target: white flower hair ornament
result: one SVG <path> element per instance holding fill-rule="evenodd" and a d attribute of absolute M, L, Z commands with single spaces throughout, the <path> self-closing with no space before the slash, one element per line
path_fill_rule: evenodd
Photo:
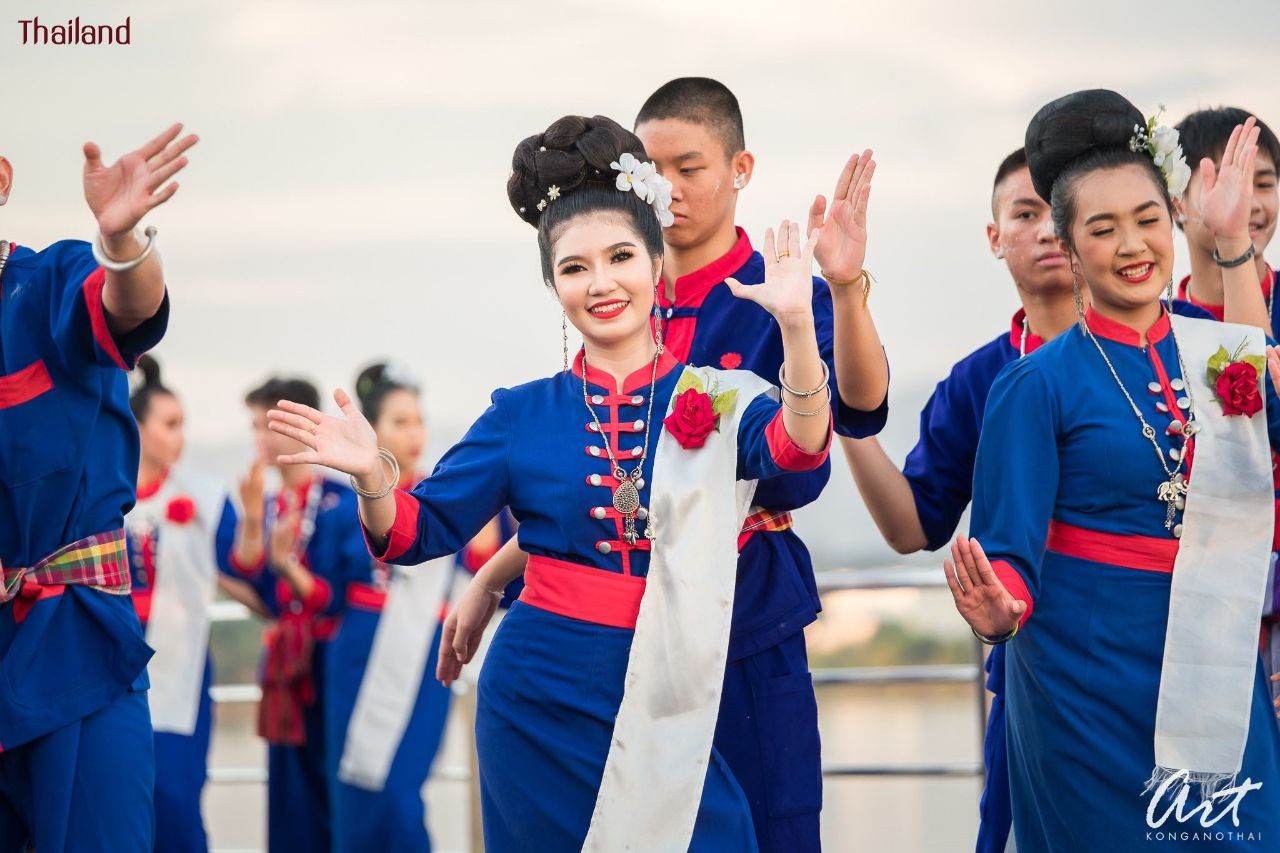
<path fill-rule="evenodd" d="M 1179 135 L 1176 129 L 1157 123 L 1164 110 L 1162 104 L 1157 113 L 1148 118 L 1145 126 L 1135 124 L 1134 133 L 1129 142 L 1129 149 L 1134 152 L 1146 152 L 1160 171 L 1165 181 L 1168 192 L 1173 198 L 1180 198 L 1185 191 L 1192 174 L 1179 143 Z"/>
<path fill-rule="evenodd" d="M 642 162 L 628 151 L 622 154 L 617 161 L 610 163 L 611 167 L 619 173 L 616 179 L 616 189 L 625 192 L 632 191 L 641 199 L 653 207 L 660 223 L 664 227 L 669 227 L 675 220 L 670 208 L 672 198 L 671 183 L 657 172 L 656 165 L 652 162 Z"/>

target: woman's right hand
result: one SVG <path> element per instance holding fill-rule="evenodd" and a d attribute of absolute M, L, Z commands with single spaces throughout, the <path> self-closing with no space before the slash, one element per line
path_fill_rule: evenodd
<path fill-rule="evenodd" d="M 473 578 L 454 609 L 448 615 L 444 623 L 437 667 L 437 679 L 447 687 L 460 675 L 463 666 L 472 660 L 480 644 L 485 630 L 492 619 L 500 601 L 500 597 L 492 593 L 477 578 Z"/>
<path fill-rule="evenodd" d="M 339 389 L 334 392 L 334 399 L 343 417 L 326 415 L 309 406 L 285 400 L 278 401 L 279 408 L 268 411 L 268 429 L 294 439 L 306 446 L 306 451 L 278 456 L 278 464 L 319 464 L 352 476 L 374 490 L 382 486 L 384 477 L 379 460 L 376 434 L 369 422 L 354 405 L 345 391 Z"/>
<path fill-rule="evenodd" d="M 260 524 L 264 510 L 265 479 L 264 475 L 265 463 L 260 455 L 255 460 L 246 476 L 239 482 L 239 491 L 242 511 L 246 520 L 252 520 Z"/>
<path fill-rule="evenodd" d="M 952 560 L 944 560 L 944 573 L 959 613 L 977 634 L 990 638 L 1003 636 L 1011 632 L 1018 623 L 1026 609 L 1026 604 L 1012 596 L 1001 583 L 977 540 L 959 535 L 951 548 Z"/>

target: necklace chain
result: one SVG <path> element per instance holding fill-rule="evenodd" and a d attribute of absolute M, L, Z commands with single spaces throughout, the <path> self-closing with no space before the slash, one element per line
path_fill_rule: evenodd
<path fill-rule="evenodd" d="M 1186 422 L 1180 431 L 1185 441 L 1176 458 L 1176 465 L 1171 468 L 1165 460 L 1165 455 L 1156 439 L 1156 431 L 1146 420 L 1122 381 L 1100 342 L 1086 323 L 1083 329 L 1096 348 L 1112 376 L 1141 425 L 1141 431 L 1150 443 L 1167 478 L 1157 489 L 1157 499 L 1166 503 L 1165 529 L 1172 529 L 1175 512 L 1183 507 L 1188 488 L 1181 471 L 1192 436 L 1200 429 L 1194 420 L 1194 398 L 1176 333 L 1171 322 L 1170 329 L 1188 403 Z"/>
<path fill-rule="evenodd" d="M 603 437 L 605 451 L 614 477 L 618 482 L 618 487 L 613 496 L 614 508 L 624 516 L 624 540 L 633 546 L 639 537 L 636 528 L 636 520 L 642 508 L 640 498 L 640 482 L 649 447 L 658 364 L 663 350 L 659 345 L 652 361 L 647 413 L 645 421 L 644 439 L 639 461 L 629 475 L 614 454 L 609 434 L 604 429 L 591 402 L 587 386 L 587 362 L 584 350 L 582 364 L 582 383 L 584 402 L 598 433 Z M 646 526 L 646 538 L 653 540 L 653 519 L 648 519 Z"/>

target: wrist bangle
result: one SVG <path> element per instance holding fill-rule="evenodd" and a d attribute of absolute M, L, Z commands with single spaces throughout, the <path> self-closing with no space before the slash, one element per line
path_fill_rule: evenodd
<path fill-rule="evenodd" d="M 852 279 L 846 280 L 836 279 L 822 271 L 822 277 L 827 281 L 828 285 L 836 288 L 849 287 L 860 284 L 862 289 L 863 305 L 866 306 L 875 280 L 871 273 L 864 267 L 857 276 Z"/>
<path fill-rule="evenodd" d="M 1247 262 L 1255 256 L 1256 248 L 1251 242 L 1248 249 L 1238 257 L 1233 259 L 1223 259 L 1216 248 L 1211 255 L 1217 265 L 1223 268 L 1232 268 L 1237 267 Z"/>
<path fill-rule="evenodd" d="M 363 489 L 354 476 L 349 475 L 350 484 L 357 494 L 367 499 L 374 500 L 387 496 L 395 489 L 399 481 L 400 469 L 397 461 L 392 453 L 384 448 L 379 448 L 377 455 L 380 463 L 385 461 L 390 469 L 389 477 L 384 471 L 385 482 L 383 487 L 375 492 Z"/>
<path fill-rule="evenodd" d="M 117 273 L 127 272 L 141 265 L 153 251 L 157 230 L 155 226 L 148 226 L 144 232 L 147 240 L 143 249 L 134 259 L 126 261 L 115 261 L 108 256 L 102 244 L 102 236 L 100 231 L 96 236 L 92 244 L 92 251 L 95 261 L 106 270 Z"/>
<path fill-rule="evenodd" d="M 985 645 L 991 646 L 1002 645 L 1015 637 L 1018 632 L 1021 624 L 1016 622 L 1014 628 L 1006 634 L 993 638 L 989 638 L 981 634 L 971 627 L 971 631 L 978 640 Z"/>
<path fill-rule="evenodd" d="M 827 411 L 830 405 L 830 391 L 828 387 L 828 394 L 827 398 L 818 408 L 811 411 L 800 410 L 792 406 L 786 401 L 785 396 L 781 398 L 781 402 L 784 408 L 797 415 L 808 417 L 819 415 Z"/>
<path fill-rule="evenodd" d="M 821 381 L 814 389 L 807 391 L 797 390 L 788 384 L 785 378 L 785 362 L 780 366 L 779 375 L 779 383 L 783 391 L 797 397 L 806 398 L 815 396 L 826 388 L 828 392 L 828 401 L 830 393 L 829 381 L 830 373 L 825 361 L 819 360 L 823 375 Z"/>
<path fill-rule="evenodd" d="M 491 588 L 477 578 L 475 578 L 475 583 L 485 592 L 499 600 L 503 598 L 505 594 L 505 590 L 500 589 L 496 590 Z"/>

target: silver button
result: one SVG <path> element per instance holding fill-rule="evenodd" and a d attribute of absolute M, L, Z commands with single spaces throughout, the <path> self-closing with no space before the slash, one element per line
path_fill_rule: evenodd
<path fill-rule="evenodd" d="M 672 308 L 668 308 L 666 312 L 666 316 L 668 319 L 672 318 L 673 314 L 673 310 Z"/>
<path fill-rule="evenodd" d="M 1175 500 L 1175 508 L 1178 510 L 1183 510 L 1185 507 L 1185 499 L 1179 495 Z"/>
<path fill-rule="evenodd" d="M 631 453 L 632 457 L 637 457 L 641 455 L 643 451 L 643 447 L 634 447 Z"/>
<path fill-rule="evenodd" d="M 1175 538 L 1180 538 L 1182 534 L 1183 529 L 1183 525 L 1179 523 L 1172 528 L 1172 532 Z"/>
<path fill-rule="evenodd" d="M 631 403 L 636 406 L 640 405 L 644 403 L 644 397 L 637 395 L 631 398 Z"/>
<path fill-rule="evenodd" d="M 596 507 L 591 510 L 591 514 L 593 518 L 598 519 L 604 519 L 606 516 L 606 509 L 603 507 Z"/>
<path fill-rule="evenodd" d="M 1172 448 L 1168 451 L 1169 457 L 1175 461 L 1181 460 L 1181 451 L 1177 448 Z"/>
<path fill-rule="evenodd" d="M 639 419 L 634 422 L 633 427 L 636 431 L 643 429 L 644 425 L 644 421 L 641 419 Z"/>
<path fill-rule="evenodd" d="M 594 422 L 586 425 L 588 430 L 593 432 L 597 432 L 600 430 Z"/>
<path fill-rule="evenodd" d="M 1170 385 L 1174 391 L 1183 391 L 1186 386 L 1184 380 L 1181 378 L 1175 378 L 1170 381 Z"/>
<path fill-rule="evenodd" d="M 600 486 L 602 482 L 601 476 L 597 474 L 591 474 L 588 479 L 591 486 Z"/>
<path fill-rule="evenodd" d="M 600 395 L 593 395 L 591 398 L 592 403 L 596 405 L 602 405 L 604 402 L 604 397 Z"/>
<path fill-rule="evenodd" d="M 1156 410 L 1161 413 L 1169 413 L 1169 407 L 1163 402 L 1157 402 L 1155 405 Z"/>
<path fill-rule="evenodd" d="M 643 489 L 645 486 L 645 480 L 642 478 L 635 480 L 635 482 L 637 489 Z"/>
<path fill-rule="evenodd" d="M 641 520 L 646 520 L 649 514 L 647 509 L 641 506 L 637 511 L 637 518 Z"/>
<path fill-rule="evenodd" d="M 1185 410 L 1190 407 L 1190 399 L 1184 396 L 1178 398 L 1176 402 L 1179 408 Z"/>
<path fill-rule="evenodd" d="M 598 457 L 600 454 L 600 448 L 594 446 L 588 447 L 588 452 L 593 456 Z"/>
<path fill-rule="evenodd" d="M 1157 394 L 1161 392 L 1161 387 L 1159 383 L 1153 381 L 1148 384 L 1148 388 L 1150 393 Z"/>
<path fill-rule="evenodd" d="M 1181 434 L 1182 429 L 1179 421 L 1172 421 L 1167 428 L 1167 432 L 1171 435 Z"/>
<path fill-rule="evenodd" d="M 596 543 L 596 549 L 603 554 L 608 554 L 611 552 L 612 548 L 611 544 L 607 541 L 601 541 Z"/>

